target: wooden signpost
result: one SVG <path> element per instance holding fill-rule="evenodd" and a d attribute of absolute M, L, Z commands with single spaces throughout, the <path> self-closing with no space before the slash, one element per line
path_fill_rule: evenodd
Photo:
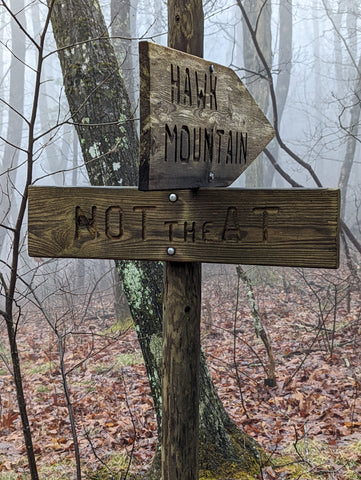
<path fill-rule="evenodd" d="M 148 42 L 139 42 L 140 68 L 140 129 L 141 133 L 140 152 L 140 170 L 139 189 L 147 190 L 225 186 L 232 184 L 238 177 L 264 149 L 274 136 L 274 130 L 251 95 L 233 70 L 189 54 Z"/>
<path fill-rule="evenodd" d="M 255 190 L 208 188 L 229 185 L 244 171 L 273 137 L 273 129 L 244 86 L 231 70 L 181 52 L 142 41 L 140 45 L 141 93 L 141 128 L 140 189 L 95 187 L 77 188 L 29 187 L 29 255 L 41 257 L 107 258 L 113 259 L 166 260 L 166 274 L 164 300 L 162 419 L 162 480 L 196 480 L 198 476 L 197 462 L 199 381 L 200 262 L 230 263 L 337 268 L 339 260 L 339 191 L 330 189 Z"/>

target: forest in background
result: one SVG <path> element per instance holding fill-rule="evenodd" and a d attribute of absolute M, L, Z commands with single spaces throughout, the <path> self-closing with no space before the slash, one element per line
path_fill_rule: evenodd
<path fill-rule="evenodd" d="M 234 266 L 225 273 L 217 266 L 205 266 L 203 309 L 204 344 L 213 376 L 223 401 L 239 425 L 274 455 L 283 441 L 294 447 L 292 462 L 300 462 L 311 475 L 325 472 L 339 479 L 351 478 L 361 457 L 334 459 L 334 466 L 323 462 L 315 474 L 309 448 L 313 438 L 331 445 L 359 444 L 359 403 L 360 367 L 356 358 L 359 339 L 359 262 L 361 233 L 359 135 L 361 79 L 360 29 L 360 7 L 354 2 L 315 0 L 308 2 L 258 2 L 254 12 L 248 2 L 205 2 L 205 58 L 232 67 L 246 84 L 276 129 L 276 139 L 237 182 L 237 186 L 260 187 L 308 186 L 341 187 L 342 197 L 342 266 L 339 272 L 327 273 L 248 267 L 244 277 Z M 87 167 L 101 161 L 117 142 L 105 151 L 98 141 L 85 145 L 79 133 L 79 122 L 67 101 L 57 48 L 51 32 L 49 7 L 39 2 L 14 1 L 1 3 L 0 30 L 0 116 L 0 245 L 1 372 L 0 409 L 2 436 L 0 464 L 6 478 L 28 478 L 22 445 L 12 459 L 9 444 L 20 441 L 21 428 L 11 376 L 15 377 L 13 347 L 19 348 L 28 407 L 39 415 L 55 410 L 49 417 L 49 428 L 30 422 L 40 438 L 47 437 L 45 449 L 67 459 L 76 456 L 76 439 L 85 463 L 90 462 L 82 449 L 87 449 L 94 460 L 93 470 L 104 468 L 103 478 L 125 478 L 129 467 L 120 466 L 106 467 L 115 447 L 124 447 L 129 459 L 150 437 L 144 455 L 150 464 L 156 441 L 156 423 L 144 377 L 136 386 L 147 393 L 139 406 L 126 385 L 137 374 L 140 354 L 130 323 L 130 314 L 112 262 L 30 259 L 26 252 L 26 189 L 31 164 L 31 183 L 38 185 L 89 185 Z M 129 109 L 137 129 L 138 99 L 137 43 L 140 38 L 167 44 L 167 6 L 161 2 L 148 3 L 139 1 L 127 6 L 124 2 L 101 3 L 106 28 L 94 41 L 101 43 L 109 31 L 129 96 Z M 125 407 L 124 417 L 132 420 L 127 427 L 103 416 L 89 433 L 82 426 L 91 421 L 75 405 L 99 388 L 71 375 L 87 370 L 93 383 L 98 368 L 91 363 L 100 359 L 99 351 L 114 352 L 98 379 L 125 369 L 115 353 L 122 344 L 123 334 L 132 338 L 125 351 L 132 369 L 129 379 L 124 380 L 120 397 Z M 274 362 L 278 390 L 265 390 L 261 373 L 253 386 L 249 368 L 262 367 L 267 375 L 272 364 L 256 336 L 258 320 L 268 329 L 272 348 L 283 355 Z M 272 397 L 262 400 L 282 408 L 293 422 L 287 428 L 276 421 L 271 427 L 280 437 L 265 440 L 270 413 L 262 409 L 261 395 Z M 246 321 L 247 295 L 252 284 L 257 294 L 257 307 L 248 313 L 248 335 L 254 334 L 250 343 L 238 321 Z M 326 420 L 327 414 L 323 408 L 317 418 L 311 418 L 317 405 L 332 403 L 338 397 L 337 412 Z M 282 330 L 283 323 L 298 332 L 293 346 L 272 329 Z M 99 439 L 118 435 L 124 426 L 133 440 L 120 440 L 115 446 Z M 309 422 L 319 423 L 321 416 L 330 437 L 308 429 Z M 264 467 L 263 478 L 293 478 L 287 469 L 273 477 L 272 467 Z M 63 399 L 49 389 L 49 378 L 61 379 Z M 30 385 L 35 382 L 32 364 L 40 369 L 35 395 Z M 63 50 L 72 58 L 76 48 L 85 50 L 85 42 Z M 145 407 L 140 428 L 132 415 Z M 298 377 L 309 386 L 303 390 L 291 382 Z M 225 342 L 223 350 L 214 351 L 216 342 Z M 242 360 L 249 348 L 256 357 Z M 76 64 L 86 75 L 90 65 Z M 258 408 L 250 414 L 247 400 Z M 246 17 L 255 28 L 250 36 Z M 219 307 L 228 300 L 228 314 Z M 345 398 L 338 398 L 339 389 L 345 388 Z M 227 374 L 220 378 L 220 361 Z M 87 124 L 87 116 L 83 115 L 81 128 Z M 318 382 L 316 394 L 308 391 Z M 58 464 L 52 454 L 49 463 Z M 97 444 L 90 434 L 96 431 Z M 117 119 L 124 130 L 124 119 Z M 9 300 L 13 303 L 9 319 Z M 34 452 L 43 453 L 43 445 Z M 43 334 L 48 347 L 42 345 Z M 105 409 L 114 409 L 112 402 Z M 70 478 L 68 469 L 63 478 Z"/>

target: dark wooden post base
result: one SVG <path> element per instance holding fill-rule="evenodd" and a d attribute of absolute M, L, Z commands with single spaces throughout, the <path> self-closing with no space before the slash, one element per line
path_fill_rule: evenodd
<path fill-rule="evenodd" d="M 201 298 L 201 263 L 185 263 L 167 262 L 164 297 L 163 318 L 163 367 L 162 390 L 162 480 L 198 480 L 198 442 L 199 420 L 199 376 L 200 354 L 200 320 Z"/>

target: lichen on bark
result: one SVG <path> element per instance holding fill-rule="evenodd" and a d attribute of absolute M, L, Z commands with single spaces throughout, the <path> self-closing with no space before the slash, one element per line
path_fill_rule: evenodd
<path fill-rule="evenodd" d="M 63 75 L 65 90 L 74 124 L 78 134 L 85 164 L 90 178 L 93 185 L 137 185 L 138 140 L 131 106 L 122 75 L 111 43 L 109 39 L 103 16 L 97 0 L 70 0 L 66 2 L 55 1 L 52 19 L 53 30 Z"/>
<path fill-rule="evenodd" d="M 162 262 L 120 261 L 116 262 L 119 277 L 122 283 L 125 295 L 126 295 L 142 351 L 156 412 L 158 425 L 161 425 L 161 347 L 160 349 L 162 334 L 162 301 L 163 267 Z"/>

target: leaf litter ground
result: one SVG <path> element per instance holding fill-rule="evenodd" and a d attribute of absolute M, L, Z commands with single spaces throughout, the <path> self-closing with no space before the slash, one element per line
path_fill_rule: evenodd
<path fill-rule="evenodd" d="M 238 278 L 234 267 L 204 265 L 203 277 L 202 320 L 202 343 L 218 393 L 232 419 L 265 448 L 275 465 L 263 469 L 263 478 L 327 478 L 341 480 L 361 478 L 361 359 L 360 355 L 361 303 L 359 291 L 349 291 L 348 273 L 284 269 L 250 268 L 246 271 L 253 281 L 256 301 L 262 321 L 270 336 L 276 360 L 277 385 L 273 389 L 264 385 L 268 360 L 264 345 L 256 336 L 244 286 L 240 284 L 238 306 L 236 300 Z M 134 329 L 130 326 L 123 331 L 114 327 L 114 314 L 110 294 L 103 291 L 80 303 L 74 294 L 70 302 L 57 294 L 49 304 L 48 312 L 61 337 L 64 354 L 64 367 L 69 387 L 81 454 L 84 478 L 92 478 L 92 472 L 111 472 L 117 478 L 128 469 L 140 478 L 152 460 L 157 444 L 156 420 L 145 369 Z M 40 312 L 25 304 L 18 335 L 25 389 L 35 449 L 41 474 L 53 480 L 75 478 L 74 449 L 59 360 L 58 339 Z M 28 479 L 27 463 L 6 345 L 4 325 L 2 323 L 0 378 L 0 479 Z"/>

